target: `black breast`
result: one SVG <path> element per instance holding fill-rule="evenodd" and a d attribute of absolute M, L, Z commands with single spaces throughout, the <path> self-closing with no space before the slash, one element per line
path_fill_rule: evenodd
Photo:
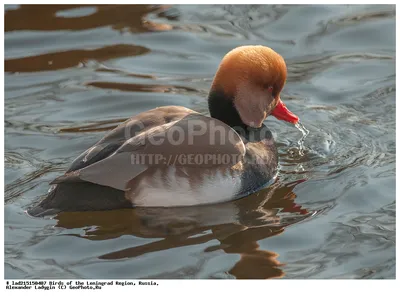
<path fill-rule="evenodd" d="M 255 192 L 266 186 L 276 174 L 278 162 L 278 155 L 274 140 L 271 131 L 264 125 L 258 129 L 247 128 L 244 133 L 241 134 L 246 147 L 246 153 L 244 161 L 243 173 L 241 177 L 242 183 L 241 188 L 237 195 L 239 197 L 245 196 Z"/>

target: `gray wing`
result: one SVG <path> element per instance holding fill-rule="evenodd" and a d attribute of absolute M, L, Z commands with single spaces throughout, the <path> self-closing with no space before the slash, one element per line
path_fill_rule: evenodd
<path fill-rule="evenodd" d="M 195 111 L 179 106 L 167 106 L 153 109 L 139 114 L 127 120 L 108 133 L 99 141 L 76 158 L 68 169 L 66 173 L 70 173 L 76 171 L 100 161 L 110 156 L 122 146 L 131 138 L 138 134 L 154 127 L 155 126 L 163 124 L 180 119 L 186 115 Z"/>
<path fill-rule="evenodd" d="M 227 125 L 218 120 L 195 113 L 191 113 L 180 119 L 143 130 L 127 140 L 116 150 L 108 156 L 96 162 L 58 178 L 54 183 L 67 182 L 85 181 L 122 190 L 127 190 L 127 184 L 136 177 L 150 167 L 170 165 L 189 165 L 215 167 L 222 165 L 232 166 L 243 159 L 245 152 L 245 147 L 239 135 Z M 179 155 L 186 155 L 185 160 L 190 155 L 200 155 L 207 156 L 214 155 L 219 156 L 228 155 L 229 163 L 182 163 L 176 162 Z M 139 159 L 141 155 L 162 155 L 164 161 L 155 163 L 153 157 L 147 157 L 141 162 L 133 161 Z M 180 133 L 183 143 L 174 137 L 174 133 Z"/>

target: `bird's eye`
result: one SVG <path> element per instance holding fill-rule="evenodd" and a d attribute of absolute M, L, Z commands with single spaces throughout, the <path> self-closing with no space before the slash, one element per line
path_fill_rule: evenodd
<path fill-rule="evenodd" d="M 268 92 L 272 93 L 273 91 L 273 87 L 269 85 L 267 85 L 266 88 Z"/>

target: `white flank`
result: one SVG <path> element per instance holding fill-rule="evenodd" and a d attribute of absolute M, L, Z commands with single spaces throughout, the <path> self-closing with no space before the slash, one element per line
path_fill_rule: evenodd
<path fill-rule="evenodd" d="M 241 184 L 240 173 L 231 170 L 221 171 L 211 175 L 205 174 L 201 176 L 201 181 L 196 183 L 194 188 L 191 186 L 189 181 L 191 177 L 187 170 L 183 168 L 169 167 L 166 174 L 162 175 L 163 171 L 157 169 L 156 173 L 141 180 L 136 192 L 128 193 L 127 197 L 132 200 L 134 205 L 145 207 L 162 207 L 185 206 L 189 206 L 223 202 L 235 199 L 236 193 L 240 190 Z M 184 173 L 177 174 L 177 169 Z"/>

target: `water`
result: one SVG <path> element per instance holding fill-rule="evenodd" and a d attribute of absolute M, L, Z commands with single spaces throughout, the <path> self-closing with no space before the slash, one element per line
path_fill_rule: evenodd
<path fill-rule="evenodd" d="M 5 21 L 5 278 L 345 278 L 395 278 L 395 6 L 375 6 L 354 5 L 331 6 L 188 6 L 44 6 L 6 6 Z M 284 56 L 288 66 L 288 78 L 281 99 L 300 119 L 309 134 L 303 134 L 295 127 L 272 118 L 265 120 L 276 139 L 280 157 L 280 169 L 276 182 L 261 192 L 232 203 L 186 209 L 141 209 L 101 212 L 63 213 L 51 219 L 30 218 L 23 211 L 46 194 L 50 181 L 64 172 L 72 160 L 119 123 L 140 112 L 162 105 L 179 105 L 207 113 L 206 97 L 214 74 L 223 55 L 234 47 L 246 44 L 263 44 L 271 47 Z"/>
<path fill-rule="evenodd" d="M 299 148 L 299 154 L 300 156 L 304 156 L 304 150 L 306 149 L 304 145 L 304 142 L 306 138 L 309 133 L 309 132 L 304 126 L 301 122 L 297 122 L 295 125 L 298 130 L 302 133 L 302 136 L 298 142 Z"/>

